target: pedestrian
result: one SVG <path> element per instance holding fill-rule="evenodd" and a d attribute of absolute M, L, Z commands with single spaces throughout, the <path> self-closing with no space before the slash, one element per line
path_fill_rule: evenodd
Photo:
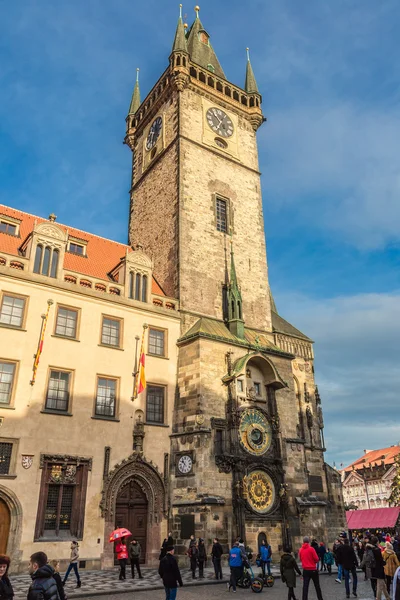
<path fill-rule="evenodd" d="M 320 560 L 319 568 L 320 566 L 320 571 L 324 570 L 325 572 L 326 568 L 326 565 L 324 561 L 324 557 L 326 552 L 326 547 L 324 543 L 322 542 L 320 542 L 317 552 Z"/>
<path fill-rule="evenodd" d="M 70 559 L 70 563 L 64 576 L 63 581 L 64 586 L 71 571 L 74 570 L 77 582 L 77 588 L 81 588 L 81 582 L 79 573 L 78 569 L 79 551 L 79 545 L 77 541 L 72 541 L 70 548 L 71 550 Z"/>
<path fill-rule="evenodd" d="M 49 561 L 50 566 L 52 566 L 54 570 L 53 577 L 56 582 L 57 586 L 58 593 L 60 598 L 60 600 L 66 600 L 66 596 L 64 591 L 64 587 L 62 583 L 61 577 L 59 573 L 60 563 L 58 559 L 53 559 Z M 0 598 L 1 600 L 1 596 L 0 594 Z"/>
<path fill-rule="evenodd" d="M 393 600 L 400 600 L 400 566 L 396 571 L 393 580 Z"/>
<path fill-rule="evenodd" d="M 338 583 L 342 583 L 342 566 L 338 560 L 337 556 L 338 552 L 338 549 L 341 547 L 342 543 L 341 538 L 337 538 L 333 546 L 333 553 L 335 558 L 335 562 L 338 568 L 338 575 L 336 579 L 334 580 Z"/>
<path fill-rule="evenodd" d="M 54 574 L 54 569 L 48 563 L 47 555 L 43 552 L 39 551 L 31 555 L 29 565 L 29 573 L 32 579 L 32 582 L 29 588 L 27 596 L 27 600 L 59 600 L 59 596 L 57 588 L 57 584 L 53 576 Z"/>
<path fill-rule="evenodd" d="M 333 565 L 335 561 L 333 553 L 328 547 L 327 550 L 324 556 L 324 565 L 326 566 L 328 573 L 330 577 L 332 573 L 332 565 Z"/>
<path fill-rule="evenodd" d="M 191 546 L 197 543 L 197 541 L 193 533 L 190 537 L 189 544 L 189 550 Z"/>
<path fill-rule="evenodd" d="M 222 558 L 223 550 L 218 538 L 214 538 L 214 541 L 211 553 L 212 557 L 213 567 L 214 565 L 215 577 L 217 579 L 223 579 L 222 573 L 221 558 Z"/>
<path fill-rule="evenodd" d="M 12 600 L 14 594 L 12 586 L 10 580 L 8 576 L 8 572 L 10 564 L 10 558 L 6 555 L 0 553 L 0 600 Z"/>
<path fill-rule="evenodd" d="M 199 575 L 199 579 L 203 579 L 204 577 L 204 566 L 206 562 L 207 558 L 206 550 L 203 538 L 199 538 L 198 549 L 198 555 Z"/>
<path fill-rule="evenodd" d="M 288 547 L 284 547 L 280 562 L 280 570 L 282 582 L 287 584 L 288 590 L 288 600 L 296 600 L 294 589 L 296 586 L 296 572 L 301 575 L 298 565 L 291 552 L 291 548 L 287 546 Z"/>
<path fill-rule="evenodd" d="M 373 559 L 371 566 L 371 586 L 374 579 L 376 581 L 376 585 L 375 592 L 377 600 L 381 600 L 382 592 L 387 600 L 391 600 L 386 587 L 384 565 L 384 561 L 380 547 L 378 545 L 378 539 L 376 536 L 372 536 L 371 541 Z"/>
<path fill-rule="evenodd" d="M 167 546 L 166 551 L 166 556 L 160 561 L 159 570 L 159 574 L 163 581 L 166 596 L 166 600 L 175 600 L 177 593 L 178 583 L 181 588 L 183 584 L 179 568 L 176 560 L 174 556 L 174 546 Z"/>
<path fill-rule="evenodd" d="M 352 592 L 354 597 L 357 597 L 357 576 L 356 569 L 358 565 L 357 557 L 354 548 L 351 546 L 348 538 L 345 538 L 343 544 L 338 549 L 337 553 L 338 559 L 342 565 L 343 569 L 343 573 L 345 581 L 346 598 L 350 598 L 350 573 L 352 578 Z"/>
<path fill-rule="evenodd" d="M 370 580 L 371 582 L 371 586 L 375 596 L 376 596 L 376 579 L 372 579 L 372 567 L 375 561 L 373 552 L 374 546 L 370 542 L 368 538 L 365 538 L 365 549 L 362 561 L 360 565 L 365 574 L 365 581 Z"/>
<path fill-rule="evenodd" d="M 318 543 L 316 539 L 314 538 L 313 538 L 310 545 L 312 546 L 317 553 L 318 555 Z"/>
<path fill-rule="evenodd" d="M 233 592 L 236 592 L 236 587 L 237 581 L 241 578 L 243 571 L 243 552 L 239 546 L 239 542 L 235 542 L 233 546 L 229 552 L 229 564 L 231 573 L 230 580 L 227 584 L 228 591 L 230 591 L 232 587 Z"/>
<path fill-rule="evenodd" d="M 117 559 L 119 563 L 120 567 L 119 580 L 126 580 L 126 566 L 128 557 L 128 553 L 126 543 L 126 538 L 122 538 L 117 544 L 115 549 L 117 554 Z"/>
<path fill-rule="evenodd" d="M 393 579 L 395 573 L 397 569 L 400 565 L 400 563 L 395 553 L 392 545 L 390 542 L 386 542 L 384 551 L 382 555 L 385 562 L 384 570 L 385 574 L 387 591 L 390 593 L 390 589 Z"/>
<path fill-rule="evenodd" d="M 262 540 L 259 550 L 262 570 L 263 578 L 265 578 L 265 570 L 267 567 L 268 574 L 270 577 L 271 573 L 271 569 L 272 551 L 271 547 L 266 540 Z"/>
<path fill-rule="evenodd" d="M 198 560 L 198 548 L 197 543 L 194 539 L 194 541 L 190 546 L 188 551 L 188 555 L 190 559 L 190 567 L 192 574 L 192 579 L 196 579 L 196 572 Z"/>
<path fill-rule="evenodd" d="M 299 552 L 299 557 L 302 564 L 303 572 L 303 587 L 302 600 L 308 600 L 308 592 L 310 581 L 313 581 L 318 600 L 323 600 L 322 594 L 319 581 L 319 574 L 317 569 L 317 565 L 319 561 L 319 558 L 314 548 L 310 547 L 310 540 L 308 536 L 303 537 L 303 544 Z"/>
<path fill-rule="evenodd" d="M 140 565 L 141 549 L 140 543 L 136 539 L 132 539 L 129 545 L 129 555 L 131 567 L 131 575 L 133 580 L 135 576 L 135 566 L 140 580 L 144 578 L 141 573 Z"/>

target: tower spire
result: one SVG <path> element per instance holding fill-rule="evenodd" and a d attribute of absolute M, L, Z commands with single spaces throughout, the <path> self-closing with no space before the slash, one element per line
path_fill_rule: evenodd
<path fill-rule="evenodd" d="M 226 79 L 225 75 L 212 46 L 210 42 L 210 37 L 207 31 L 205 30 L 199 17 L 200 6 L 196 6 L 195 9 L 196 17 L 187 35 L 187 46 L 188 52 L 192 61 L 201 67 L 210 71 L 220 77 Z"/>
<path fill-rule="evenodd" d="M 234 257 L 233 247 L 233 243 L 231 239 L 231 255 L 230 276 L 230 280 L 228 290 L 228 326 L 232 334 L 239 338 L 244 339 L 244 321 L 242 315 L 242 298 L 237 279 Z"/>
<path fill-rule="evenodd" d="M 249 52 L 249 48 L 246 48 L 247 57 L 246 76 L 245 85 L 245 89 L 247 93 L 259 93 L 258 87 L 256 81 L 253 70 L 251 65 Z"/>
<path fill-rule="evenodd" d="M 137 71 L 136 76 L 136 80 L 132 97 L 129 110 L 128 115 L 132 115 L 135 114 L 141 103 L 140 100 L 139 76 L 139 67 L 135 70 Z"/>
<path fill-rule="evenodd" d="M 184 25 L 182 19 L 182 4 L 179 4 L 180 12 L 176 31 L 173 45 L 172 52 L 182 51 L 187 52 L 187 46 L 186 41 L 185 30 Z"/>

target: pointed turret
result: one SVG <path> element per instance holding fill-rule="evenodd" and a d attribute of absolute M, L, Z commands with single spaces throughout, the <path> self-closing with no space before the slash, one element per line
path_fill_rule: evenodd
<path fill-rule="evenodd" d="M 137 73 L 136 80 L 132 97 L 129 110 L 128 115 L 134 115 L 141 104 L 140 99 L 139 77 L 139 68 L 137 68 Z"/>
<path fill-rule="evenodd" d="M 195 9 L 196 13 L 196 18 L 192 26 L 187 34 L 187 46 L 191 61 L 225 79 L 226 79 L 225 75 L 212 46 L 210 42 L 210 36 L 204 28 L 199 17 L 199 12 L 200 8 L 196 5 Z"/>
<path fill-rule="evenodd" d="M 242 315 L 242 298 L 237 279 L 234 259 L 233 246 L 231 241 L 231 257 L 230 280 L 227 297 L 228 301 L 228 316 L 229 314 L 228 324 L 230 332 L 237 337 L 244 339 L 244 321 Z"/>
<path fill-rule="evenodd" d="M 245 81 L 245 91 L 248 93 L 255 93 L 259 94 L 258 86 L 257 85 L 253 70 L 251 65 L 249 53 L 249 48 L 246 49 L 247 55 L 246 80 Z"/>
<path fill-rule="evenodd" d="M 182 4 L 180 4 L 180 15 L 178 21 L 176 32 L 172 49 L 172 52 L 181 52 L 179 51 L 187 52 L 187 47 L 185 31 L 184 25 L 182 19 Z"/>

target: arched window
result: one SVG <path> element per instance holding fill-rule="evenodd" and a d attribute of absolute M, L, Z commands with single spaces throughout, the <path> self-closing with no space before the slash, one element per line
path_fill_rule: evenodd
<path fill-rule="evenodd" d="M 134 297 L 134 273 L 132 272 L 130 272 L 129 277 L 129 298 L 133 299 Z"/>
<path fill-rule="evenodd" d="M 40 269 L 42 260 L 43 248 L 40 244 L 36 247 L 36 251 L 34 265 L 34 273 L 40 273 Z"/>
<path fill-rule="evenodd" d="M 142 299 L 141 297 L 142 302 L 147 302 L 147 277 L 145 274 L 142 278 Z"/>
<path fill-rule="evenodd" d="M 59 258 L 59 252 L 56 248 L 53 252 L 51 263 L 51 267 L 50 274 L 51 277 L 55 278 L 57 277 L 57 273 Z"/>
<path fill-rule="evenodd" d="M 51 249 L 50 247 L 46 247 L 44 252 L 44 256 L 41 271 L 42 274 L 47 276 L 49 274 L 50 262 L 51 253 Z"/>
<path fill-rule="evenodd" d="M 141 282 L 141 276 L 138 272 L 136 275 L 135 295 L 135 300 L 140 300 Z"/>

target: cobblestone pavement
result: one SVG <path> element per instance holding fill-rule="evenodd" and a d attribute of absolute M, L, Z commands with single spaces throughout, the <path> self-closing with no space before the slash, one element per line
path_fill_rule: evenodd
<path fill-rule="evenodd" d="M 184 587 L 178 589 L 177 600 L 227 600 L 231 598 L 235 600 L 255 600 L 258 596 L 252 593 L 251 590 L 238 590 L 236 594 L 227 594 L 226 583 L 216 585 L 208 585 Z M 335 583 L 334 577 L 330 577 L 326 575 L 321 575 L 321 586 L 324 600 L 346 600 L 344 582 L 340 584 Z M 265 588 L 259 597 L 268 600 L 286 600 L 287 596 L 287 588 L 278 578 L 273 588 Z M 358 600 L 372 600 L 374 597 L 369 582 L 364 582 L 362 573 L 360 573 L 358 592 Z M 165 594 L 163 590 L 158 589 L 150 591 L 143 591 L 137 596 L 138 600 L 165 600 Z M 118 594 L 111 593 L 107 596 L 107 600 L 132 600 L 132 592 L 128 593 Z M 301 600 L 302 594 L 302 581 L 299 577 L 297 580 L 296 597 Z M 312 582 L 309 593 L 309 600 L 316 600 L 316 596 Z M 97 596 L 88 596 L 86 600 L 94 600 Z"/>

